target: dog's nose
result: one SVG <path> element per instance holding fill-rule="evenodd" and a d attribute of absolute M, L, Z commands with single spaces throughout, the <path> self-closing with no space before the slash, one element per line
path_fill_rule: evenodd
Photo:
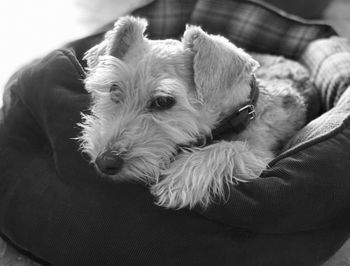
<path fill-rule="evenodd" d="M 98 156 L 95 161 L 95 163 L 99 170 L 103 173 L 109 175 L 114 175 L 118 173 L 121 169 L 123 165 L 123 160 L 120 155 L 117 154 L 112 151 L 106 151 Z"/>

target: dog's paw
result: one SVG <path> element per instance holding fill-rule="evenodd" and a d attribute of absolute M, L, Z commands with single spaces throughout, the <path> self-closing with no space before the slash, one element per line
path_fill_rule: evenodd
<path fill-rule="evenodd" d="M 258 177 L 262 171 L 266 166 L 266 162 L 255 155 L 246 144 L 238 141 L 234 142 L 226 142 L 222 141 L 203 148 L 194 150 L 180 154 L 171 165 L 169 169 L 164 170 L 161 181 L 155 184 L 151 188 L 152 194 L 156 196 L 156 203 L 161 206 L 168 208 L 182 208 L 187 207 L 192 208 L 197 205 L 205 208 L 213 201 L 227 200 L 227 188 L 239 182 L 246 182 Z"/>
<path fill-rule="evenodd" d="M 156 198 L 156 203 L 162 207 L 171 208 L 192 208 L 197 205 L 204 207 L 208 206 L 212 200 L 214 194 L 217 194 L 222 189 L 214 186 L 213 182 L 214 175 L 210 169 L 217 167 L 212 159 L 211 165 L 208 161 L 211 161 L 208 157 L 210 154 L 207 149 L 196 149 L 189 151 L 185 151 L 177 156 L 176 160 L 172 162 L 169 168 L 163 171 L 161 181 L 151 187 L 151 191 Z M 217 176 L 217 180 L 221 177 Z"/>
<path fill-rule="evenodd" d="M 168 182 L 169 178 L 165 178 L 164 180 L 156 184 L 151 187 L 151 192 L 156 198 L 155 203 L 159 206 L 172 209 L 178 209 L 186 207 L 189 205 L 188 198 L 189 196 L 184 187 L 174 187 L 172 183 Z"/>
<path fill-rule="evenodd" d="M 171 177 L 167 176 L 164 180 L 152 186 L 151 189 L 152 194 L 156 197 L 155 203 L 159 206 L 172 209 L 190 208 L 191 209 L 196 206 L 199 205 L 203 207 L 207 207 L 211 201 L 211 195 L 209 190 L 204 187 L 200 189 L 194 186 L 189 187 L 182 183 L 177 181 L 173 182 L 171 181 Z M 176 178 L 176 176 L 175 179 L 180 180 Z"/>

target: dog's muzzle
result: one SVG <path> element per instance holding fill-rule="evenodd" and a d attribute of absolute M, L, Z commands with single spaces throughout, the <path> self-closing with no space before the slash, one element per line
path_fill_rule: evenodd
<path fill-rule="evenodd" d="M 109 175 L 115 175 L 122 169 L 124 162 L 120 155 L 112 151 L 106 151 L 98 156 L 95 161 L 95 164 L 98 169 L 104 174 Z"/>

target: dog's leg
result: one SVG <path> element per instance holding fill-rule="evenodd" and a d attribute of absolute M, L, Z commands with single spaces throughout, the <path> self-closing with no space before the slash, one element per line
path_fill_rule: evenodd
<path fill-rule="evenodd" d="M 152 193 L 157 197 L 156 201 L 158 205 L 169 208 L 180 208 L 187 207 L 191 208 L 198 204 L 206 208 L 214 199 L 225 199 L 225 187 L 229 189 L 229 186 L 238 182 L 245 182 L 257 178 L 266 167 L 268 161 L 272 158 L 272 154 L 256 150 L 252 150 L 246 143 L 240 141 L 230 142 L 222 141 L 202 148 L 196 149 L 179 154 L 174 162 L 163 173 L 163 179 L 151 188 Z"/>

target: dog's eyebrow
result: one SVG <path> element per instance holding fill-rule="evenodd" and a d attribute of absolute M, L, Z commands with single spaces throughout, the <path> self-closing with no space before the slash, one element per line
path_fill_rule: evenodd
<path fill-rule="evenodd" d="M 174 93 L 173 93 L 170 91 L 168 91 L 160 89 L 156 89 L 156 91 L 155 89 L 151 95 L 150 94 L 150 99 L 153 99 L 159 97 L 170 97 L 174 98 L 175 97 Z"/>
<path fill-rule="evenodd" d="M 172 95 L 174 94 L 170 91 L 161 89 L 156 88 L 158 89 L 155 89 L 153 93 L 152 94 L 152 95 L 156 95 L 156 96 L 160 95 L 164 96 L 162 95 L 166 96 L 168 95 Z"/>
<path fill-rule="evenodd" d="M 168 78 L 163 78 L 159 83 L 155 91 L 157 92 L 158 91 L 167 94 L 176 94 L 176 92 L 180 92 L 184 84 L 181 83 L 183 82 L 174 79 Z"/>
<path fill-rule="evenodd" d="M 109 90 L 110 86 L 114 83 L 122 84 L 127 85 L 131 79 L 130 68 L 129 66 L 120 60 L 111 56 L 105 55 L 106 56 L 101 56 L 98 65 L 98 67 L 94 70 L 94 74 L 89 76 L 86 80 L 86 83 L 90 84 L 90 85 L 98 88 L 102 91 Z"/>

